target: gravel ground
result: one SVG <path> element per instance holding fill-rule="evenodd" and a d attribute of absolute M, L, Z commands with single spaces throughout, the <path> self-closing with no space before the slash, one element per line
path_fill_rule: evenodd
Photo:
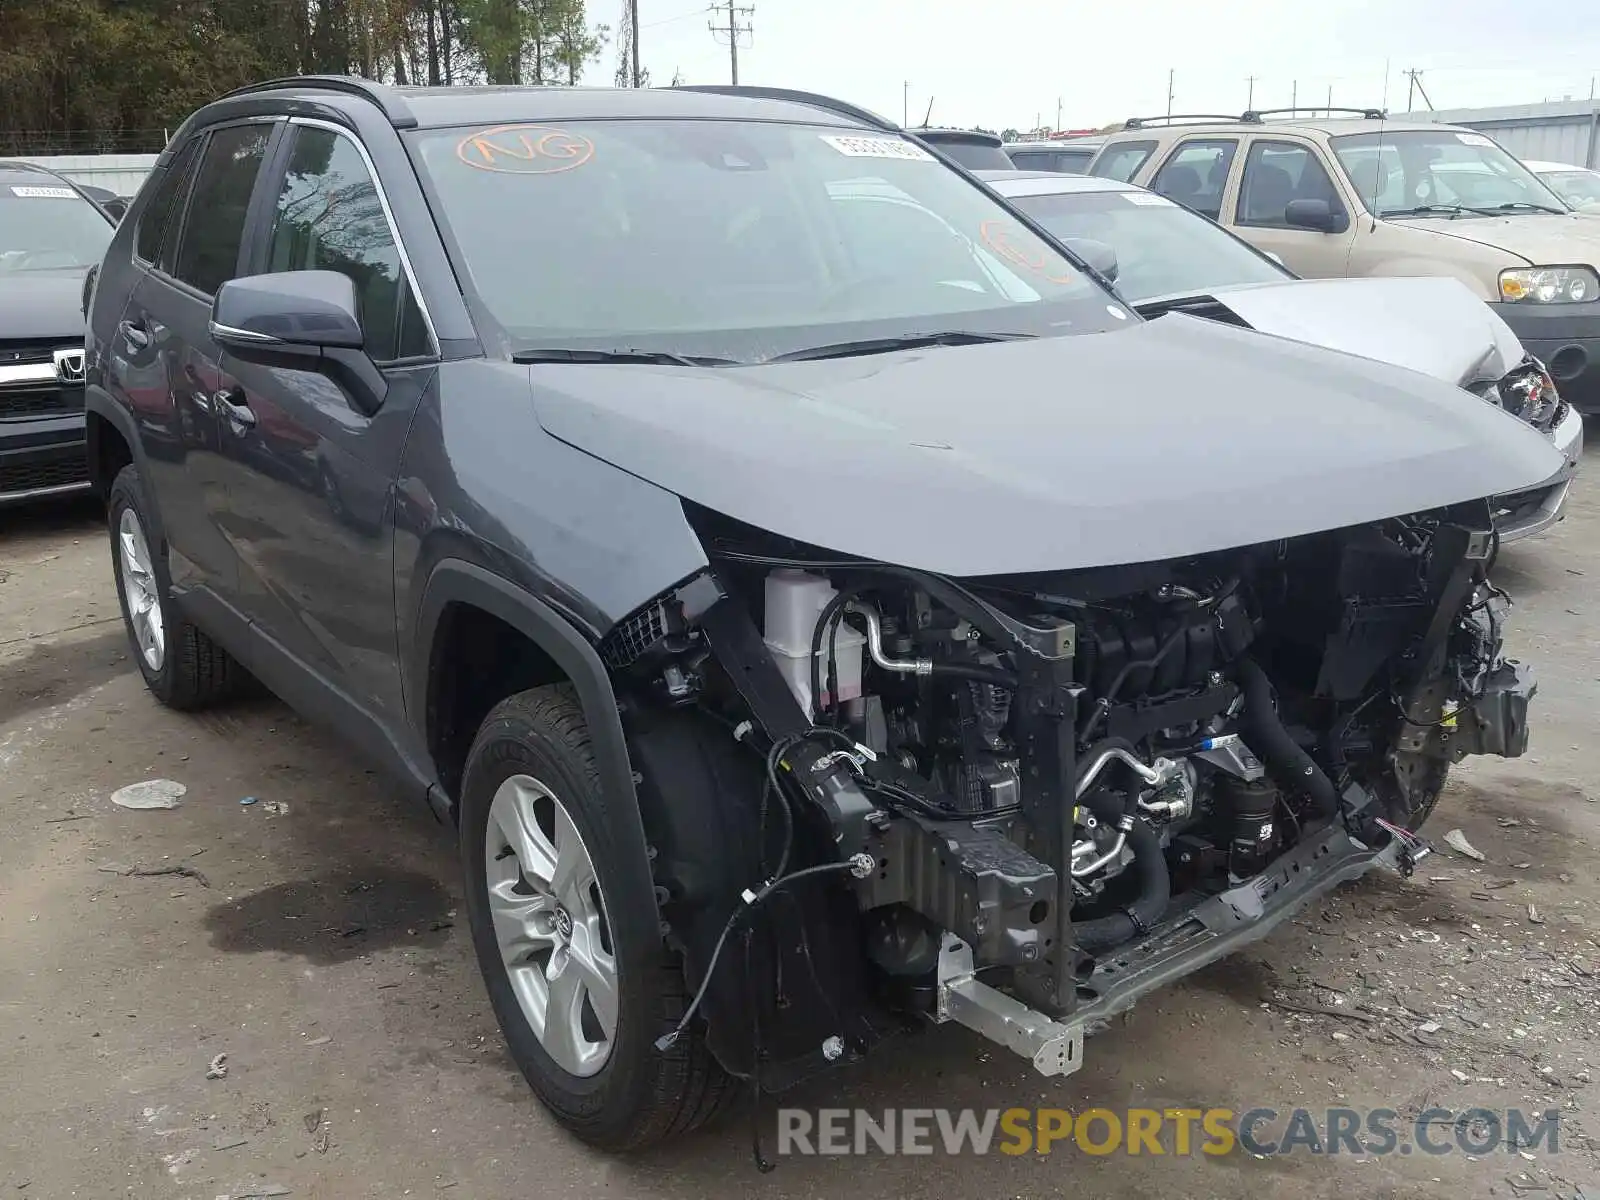
<path fill-rule="evenodd" d="M 1481 864 L 1441 848 L 1410 881 L 1376 876 L 1346 887 L 1254 948 L 1145 1003 L 1089 1044 L 1081 1072 L 1053 1082 L 960 1029 L 904 1039 L 869 1062 L 808 1086 L 790 1102 L 807 1106 L 1326 1107 L 1560 1109 L 1560 1154 L 1223 1157 L 1092 1156 L 788 1158 L 769 1176 L 751 1166 L 748 1123 L 737 1118 L 644 1159 L 608 1161 L 565 1137 L 535 1104 L 503 1050 L 471 961 L 448 833 L 333 741 L 270 700 L 191 718 L 160 709 L 146 694 L 125 648 L 102 530 L 91 508 L 0 514 L 0 804 L 10 820 L 0 853 L 0 1195 L 23 1197 L 472 1197 L 615 1195 L 681 1200 L 852 1195 L 1037 1197 L 1075 1188 L 1099 1197 L 1600 1197 L 1596 986 L 1600 745 L 1592 737 L 1600 687 L 1600 491 L 1581 489 L 1563 527 L 1503 553 L 1498 579 L 1515 597 L 1513 643 L 1542 673 L 1532 755 L 1516 762 L 1480 761 L 1459 772 L 1427 833 L 1460 829 L 1488 859 Z M 108 799 L 118 786 L 158 776 L 182 781 L 188 793 L 174 811 L 124 811 Z"/>

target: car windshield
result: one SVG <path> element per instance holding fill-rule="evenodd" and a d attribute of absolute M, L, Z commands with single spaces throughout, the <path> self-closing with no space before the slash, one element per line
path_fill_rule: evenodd
<path fill-rule="evenodd" d="M 114 231 L 112 225 L 96 207 L 71 188 L 43 176 L 43 182 L 15 182 L 0 184 L 0 273 L 37 270 L 86 268 L 100 262 Z"/>
<path fill-rule="evenodd" d="M 888 134 L 762 122 L 613 120 L 546 126 L 432 130 L 409 135 L 479 312 L 499 325 L 512 348 L 630 349 L 750 363 L 845 341 L 948 333 L 1048 335 L 1103 331 L 1130 319 L 1094 281 L 989 195 L 909 140 Z"/>
<path fill-rule="evenodd" d="M 1491 213 L 1535 212 L 1544 209 L 1567 212 L 1565 203 L 1521 163 L 1485 135 L 1470 131 L 1443 128 L 1436 130 L 1367 133 L 1334 137 L 1330 141 L 1337 158 L 1368 210 L 1379 216 L 1425 214 L 1434 206 Z"/>
<path fill-rule="evenodd" d="M 1085 239 L 1110 245 L 1118 260 L 1117 289 L 1131 301 L 1204 293 L 1220 287 L 1282 281 L 1293 276 L 1216 225 L 1165 198 L 1143 190 L 1118 190 L 1011 196 L 1011 202 L 1092 262 L 1090 248 L 1071 245 Z"/>
<path fill-rule="evenodd" d="M 1586 169 L 1541 172 L 1539 177 L 1563 198 L 1571 207 L 1583 209 L 1600 207 L 1600 174 Z"/>

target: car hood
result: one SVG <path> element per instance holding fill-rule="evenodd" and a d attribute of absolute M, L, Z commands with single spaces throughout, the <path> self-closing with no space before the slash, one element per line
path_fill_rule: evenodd
<path fill-rule="evenodd" d="M 1219 288 L 1207 293 L 1255 330 L 1407 367 L 1459 386 L 1500 378 L 1520 364 L 1525 350 L 1508 325 L 1466 285 L 1453 278 L 1413 278 L 1298 280 Z M 1161 305 L 1165 297 L 1140 302 L 1140 311 Z"/>
<path fill-rule="evenodd" d="M 539 420 L 549 434 L 669 491 L 744 522 L 833 551 L 960 576 L 1066 569 L 1155 560 L 1281 539 L 1533 486 L 1561 469 L 1562 458 L 1540 435 L 1493 406 L 1461 404 L 1459 389 L 1408 370 L 1177 314 L 1107 333 L 751 367 L 699 368 L 635 365 L 538 365 L 528 368 Z"/>
<path fill-rule="evenodd" d="M 56 270 L 0 272 L 0 340 L 81 341 L 84 333 L 84 318 L 82 308 L 83 288 L 87 267 L 71 270 Z"/>
<path fill-rule="evenodd" d="M 1396 227 L 1416 228 L 1501 249 L 1534 265 L 1600 264 L 1600 224 L 1591 215 L 1574 213 L 1552 214 L 1524 212 L 1505 216 L 1485 217 L 1466 215 L 1455 217 L 1387 218 Z"/>

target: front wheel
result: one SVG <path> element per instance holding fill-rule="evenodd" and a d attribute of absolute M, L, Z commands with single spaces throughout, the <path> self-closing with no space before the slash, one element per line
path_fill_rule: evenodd
<path fill-rule="evenodd" d="M 655 905 L 629 903 L 622 892 L 625 868 L 582 713 L 570 687 L 534 688 L 503 702 L 489 714 L 469 754 L 460 804 L 459 831 L 469 925 L 488 993 L 513 1058 L 536 1094 L 561 1124 L 589 1143 L 611 1151 L 637 1150 L 698 1126 L 718 1111 L 732 1084 L 711 1056 L 698 1029 L 691 1027 L 669 1050 L 656 1050 L 654 1040 L 674 1027 L 688 1004 L 682 970 L 664 946 Z"/>

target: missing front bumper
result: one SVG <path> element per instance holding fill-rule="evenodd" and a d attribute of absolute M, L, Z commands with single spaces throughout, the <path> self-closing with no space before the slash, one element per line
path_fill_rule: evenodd
<path fill-rule="evenodd" d="M 1078 986 L 1078 1008 L 1065 1020 L 1054 1020 L 977 979 L 969 947 L 947 934 L 941 951 L 934 1020 L 961 1024 L 1031 1060 L 1043 1076 L 1073 1074 L 1082 1064 L 1084 1038 L 1148 993 L 1172 983 L 1263 937 L 1319 896 L 1378 867 L 1398 870 L 1402 846 L 1396 841 L 1376 850 L 1354 839 L 1341 826 L 1333 826 L 1279 858 L 1261 875 L 1193 906 L 1129 950 L 1098 960 L 1092 974 Z"/>

